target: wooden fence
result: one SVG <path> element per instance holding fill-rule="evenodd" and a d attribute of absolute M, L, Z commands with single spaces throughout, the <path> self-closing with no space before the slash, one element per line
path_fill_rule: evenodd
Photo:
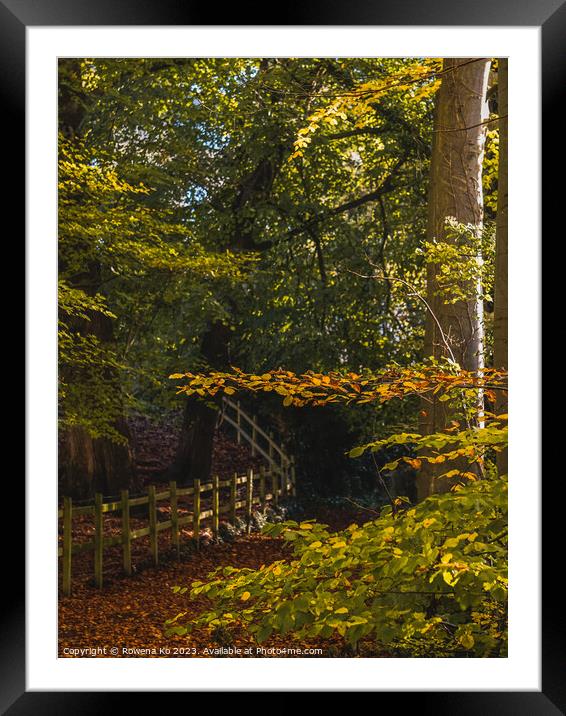
<path fill-rule="evenodd" d="M 237 443 L 247 442 L 250 446 L 252 456 L 260 455 L 266 460 L 270 468 L 274 468 L 283 471 L 290 469 L 292 460 L 275 440 L 273 432 L 265 432 L 258 423 L 255 416 L 251 417 L 243 410 L 239 401 L 235 402 L 223 396 L 222 409 L 219 415 L 219 426 L 224 422 L 235 428 Z"/>
<path fill-rule="evenodd" d="M 70 497 L 64 497 L 63 508 L 58 511 L 58 517 L 63 521 L 62 530 L 63 534 L 62 545 L 58 550 L 58 556 L 62 558 L 62 574 L 63 592 L 66 596 L 71 594 L 72 556 L 79 553 L 94 551 L 94 579 L 96 587 L 103 587 L 103 558 L 105 549 L 121 545 L 123 554 L 123 569 L 126 575 L 132 575 L 131 540 L 149 536 L 150 550 L 153 563 L 158 565 L 158 535 L 161 531 L 171 530 L 171 545 L 180 555 L 181 529 L 182 525 L 192 525 L 194 543 L 199 547 L 201 521 L 210 520 L 214 539 L 218 537 L 220 516 L 227 515 L 228 520 L 234 523 L 239 510 L 243 508 L 248 532 L 250 531 L 253 506 L 258 505 L 262 511 L 269 501 L 276 505 L 281 497 L 295 494 L 295 472 L 292 459 L 284 468 L 277 468 L 273 462 L 268 470 L 262 468 L 256 475 L 251 468 L 245 475 L 239 476 L 235 473 L 230 479 L 220 480 L 217 475 L 209 482 L 202 484 L 197 479 L 192 487 L 178 487 L 176 482 L 169 483 L 169 489 L 157 492 L 155 485 L 149 486 L 147 495 L 130 498 L 128 490 L 122 491 L 120 500 L 104 503 L 102 494 L 96 493 L 94 504 L 74 506 Z M 73 543 L 72 528 L 73 515 L 94 515 L 94 540 L 82 543 Z M 130 508 L 147 505 L 148 526 L 133 531 L 130 527 Z M 121 534 L 114 536 L 104 536 L 104 513 L 121 513 Z M 157 503 L 168 500 L 170 508 L 170 519 L 163 521 L 157 520 Z M 191 497 L 189 503 L 192 508 L 190 514 L 179 515 L 179 502 Z M 205 510 L 201 509 L 201 496 L 211 493 L 210 508 Z M 245 486 L 245 499 L 239 499 L 238 486 Z M 228 493 L 228 500 L 223 504 L 222 493 Z"/>

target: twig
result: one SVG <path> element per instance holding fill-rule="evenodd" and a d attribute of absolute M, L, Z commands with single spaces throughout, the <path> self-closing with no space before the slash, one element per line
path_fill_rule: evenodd
<path fill-rule="evenodd" d="M 399 277 L 389 276 L 374 274 L 370 276 L 364 275 L 350 269 L 347 270 L 349 272 L 365 279 L 379 279 L 387 281 L 397 281 L 409 289 L 412 293 L 408 294 L 417 298 L 422 302 L 433 319 L 438 328 L 443 343 L 453 363 L 458 365 L 453 352 L 441 325 L 439 320 L 428 302 L 416 289 L 411 283 Z M 463 395 L 459 395 L 463 411 L 464 418 L 469 432 L 472 433 L 472 427 L 467 412 Z M 478 464 L 481 475 L 485 476 L 483 468 L 478 460 Z M 395 514 L 395 507 L 390 495 L 386 488 L 387 493 L 389 497 Z M 368 259 L 370 266 L 375 269 L 379 268 Z M 383 480 L 380 474 L 380 478 L 383 485 Z"/>
<path fill-rule="evenodd" d="M 377 472 L 378 478 L 382 486 L 385 491 L 391 506 L 393 516 L 395 516 L 397 512 L 397 505 L 396 505 L 393 497 L 390 492 L 378 466 L 377 461 L 373 452 L 371 452 L 371 456 L 374 463 L 375 468 Z"/>
<path fill-rule="evenodd" d="M 448 132 L 465 131 L 492 123 L 508 117 L 508 115 L 502 115 L 476 124 L 464 127 L 446 128 L 442 128 L 434 130 L 433 129 L 433 133 Z"/>
<path fill-rule="evenodd" d="M 411 295 L 417 298 L 423 303 L 438 327 L 442 341 L 453 363 L 457 364 L 457 362 L 440 323 L 434 312 L 426 299 L 416 290 L 414 286 L 402 278 L 375 274 L 370 276 L 361 274 L 348 268 L 348 272 L 365 279 L 375 279 L 389 281 L 396 281 L 404 285 L 412 291 Z M 376 268 L 374 264 L 370 262 L 371 268 Z"/>
<path fill-rule="evenodd" d="M 377 511 L 370 508 L 365 507 L 350 498 L 346 497 L 345 499 L 349 502 L 351 503 L 359 509 L 369 512 L 378 516 L 381 514 Z"/>

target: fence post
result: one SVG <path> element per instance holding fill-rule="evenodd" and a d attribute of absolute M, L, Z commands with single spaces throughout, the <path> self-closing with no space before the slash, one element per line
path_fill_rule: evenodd
<path fill-rule="evenodd" d="M 237 443 L 241 445 L 241 416 L 240 401 L 237 401 Z"/>
<path fill-rule="evenodd" d="M 63 514 L 63 568 L 63 592 L 65 596 L 70 596 L 71 592 L 71 576 L 72 554 L 72 497 L 64 497 Z"/>
<path fill-rule="evenodd" d="M 247 534 L 251 534 L 251 520 L 252 516 L 253 494 L 253 486 L 254 474 L 253 469 L 250 469 L 247 474 L 246 493 L 246 528 Z"/>
<path fill-rule="evenodd" d="M 193 536 L 197 550 L 199 549 L 200 545 L 200 479 L 194 479 L 194 494 L 193 517 Z"/>
<path fill-rule="evenodd" d="M 158 545 L 156 505 L 155 486 L 151 484 L 148 489 L 148 501 L 149 523 L 149 532 L 151 552 L 154 564 L 158 565 Z"/>
<path fill-rule="evenodd" d="M 131 549 L 130 519 L 129 498 L 129 490 L 122 490 L 121 493 L 122 530 L 123 563 L 123 569 L 127 576 L 131 576 L 132 572 Z"/>
<path fill-rule="evenodd" d="M 256 419 L 257 421 L 256 415 L 254 415 L 252 421 L 252 436 L 251 453 L 252 457 L 255 457 L 256 453 L 257 432 L 256 429 Z"/>
<path fill-rule="evenodd" d="M 237 490 L 237 473 L 233 473 L 231 480 L 230 489 L 230 521 L 235 525 L 236 517 L 236 512 Z"/>
<path fill-rule="evenodd" d="M 262 511 L 265 511 L 266 503 L 266 481 L 265 468 L 263 464 L 260 467 L 260 507 Z"/>
<path fill-rule="evenodd" d="M 218 539 L 219 525 L 219 477 L 216 473 L 212 479 L 213 486 L 212 493 L 212 510 L 213 514 L 212 521 L 212 527 L 213 537 L 216 541 Z"/>
<path fill-rule="evenodd" d="M 296 478 L 295 465 L 295 461 L 294 457 L 291 457 L 291 492 L 292 496 L 296 497 Z"/>
<path fill-rule="evenodd" d="M 270 466 L 271 468 L 274 464 L 273 455 L 273 432 L 269 430 L 268 436 L 269 434 L 268 447 L 268 451 Z"/>
<path fill-rule="evenodd" d="M 103 517 L 102 508 L 103 496 L 100 492 L 95 494 L 94 517 L 95 525 L 94 548 L 94 570 L 95 586 L 102 589 L 103 583 L 103 552 L 104 546 L 103 523 Z"/>
<path fill-rule="evenodd" d="M 281 486 L 281 493 L 282 497 L 286 496 L 287 492 L 287 465 L 283 457 L 281 457 L 280 462 Z"/>
<path fill-rule="evenodd" d="M 271 481 L 272 501 L 274 506 L 278 506 L 278 484 L 277 473 L 273 465 L 271 465 Z"/>
<path fill-rule="evenodd" d="M 170 499 L 172 534 L 171 536 L 172 544 L 176 550 L 177 558 L 178 560 L 180 557 L 180 537 L 178 519 L 178 509 L 177 488 L 176 481 L 172 481 L 169 483 L 170 487 Z"/>

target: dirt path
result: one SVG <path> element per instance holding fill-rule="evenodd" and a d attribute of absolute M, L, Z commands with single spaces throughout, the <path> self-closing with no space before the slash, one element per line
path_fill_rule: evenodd
<path fill-rule="evenodd" d="M 282 657 L 299 655 L 280 653 L 256 653 L 254 642 L 245 634 L 236 633 L 232 646 L 241 649 L 242 653 L 206 653 L 206 649 L 217 649 L 220 645 L 212 640 L 208 631 L 199 630 L 186 637 L 163 637 L 163 625 L 165 620 L 188 608 L 187 596 L 173 593 L 171 587 L 176 585 L 187 586 L 194 580 L 204 579 L 211 570 L 221 565 L 255 568 L 289 556 L 289 547 L 281 540 L 254 534 L 231 543 L 211 544 L 197 554 L 186 556 L 179 562 L 173 561 L 155 568 L 147 568 L 129 578 L 115 578 L 102 590 L 95 589 L 84 579 L 73 589 L 73 597 L 61 597 L 59 605 L 59 656 L 71 658 L 91 657 L 106 658 L 159 657 L 163 658 L 227 656 L 232 657 Z M 323 643 L 295 644 L 286 637 L 272 637 L 262 645 L 267 650 L 293 647 L 322 648 L 322 653 L 301 656 L 332 656 L 339 643 L 325 639 Z M 196 600 L 189 604 L 195 615 L 205 608 L 206 600 Z M 243 653 L 247 647 L 253 648 L 253 653 Z M 118 649 L 117 654 L 111 652 L 112 648 Z"/>

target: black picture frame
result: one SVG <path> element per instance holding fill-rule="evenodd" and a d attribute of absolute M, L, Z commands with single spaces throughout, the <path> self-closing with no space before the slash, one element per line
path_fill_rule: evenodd
<path fill-rule="evenodd" d="M 10 177 L 20 171 L 21 181 L 7 181 L 4 191 L 4 204 L 13 216 L 17 215 L 16 226 L 23 226 L 25 217 L 24 180 L 26 26 L 114 25 L 195 26 L 216 25 L 220 13 L 223 26 L 254 25 L 328 25 L 349 26 L 368 25 L 403 26 L 540 26 L 542 30 L 542 96 L 543 128 L 556 130 L 559 119 L 558 102 L 566 84 L 564 42 L 566 27 L 566 4 L 561 0 L 534 0 L 530 3 L 513 0 L 476 0 L 464 3 L 451 0 L 390 0 L 387 4 L 361 0 L 352 0 L 342 3 L 308 1 L 281 6 L 271 18 L 265 15 L 265 9 L 248 5 L 215 6 L 190 0 L 96 0 L 0 0 L 0 120 L 4 125 L 4 141 L 18 148 L 10 167 Z M 420 713 L 521 715 L 566 713 L 566 646 L 560 628 L 565 622 L 562 592 L 555 586 L 555 570 L 559 559 L 551 538 L 552 524 L 560 524 L 561 501 L 551 493 L 560 488 L 554 483 L 543 494 L 543 537 L 542 690 L 538 692 L 381 692 L 378 698 L 382 710 L 392 697 L 397 706 L 408 707 L 410 698 Z M 118 699 L 121 704 L 130 706 L 131 694 L 99 692 L 27 692 L 25 681 L 25 625 L 24 552 L 12 539 L 10 551 L 3 550 L 4 594 L 12 598 L 1 614 L 0 675 L 0 710 L 13 716 L 24 714 L 100 714 Z M 561 182 L 554 179 L 550 168 L 560 163 L 563 142 L 547 142 L 543 147 L 544 227 L 549 227 L 553 215 L 563 204 Z M 9 479 L 10 504 L 24 504 L 24 480 Z M 146 693 L 143 697 L 147 707 L 154 701 L 154 694 Z M 19 542 L 23 548 L 24 536 L 22 529 Z M 296 691 L 290 683 L 287 690 Z"/>

